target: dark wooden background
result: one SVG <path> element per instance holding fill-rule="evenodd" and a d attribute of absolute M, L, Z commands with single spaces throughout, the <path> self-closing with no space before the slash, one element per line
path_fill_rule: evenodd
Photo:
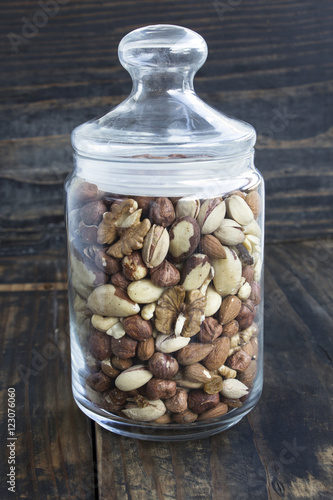
<path fill-rule="evenodd" d="M 34 0 L 3 0 L 0 5 L 1 30 L 0 165 L 1 235 L 0 258 L 1 336 L 1 498 L 51 499 L 190 500 L 332 499 L 333 434 L 332 430 L 333 232 L 333 136 L 332 113 L 333 65 L 332 57 L 333 9 L 332 0 L 221 0 L 216 2 L 197 0 L 113 1 L 63 0 L 55 16 L 40 17 L 41 3 Z M 256 164 L 265 176 L 267 192 L 265 385 L 262 400 L 255 410 L 235 428 L 208 439 L 178 444 L 141 442 L 113 435 L 92 424 L 75 406 L 71 396 L 66 281 L 65 238 L 63 212 L 63 182 L 71 167 L 70 131 L 77 125 L 108 110 L 127 95 L 131 87 L 129 76 L 117 61 L 117 46 L 121 38 L 134 28 L 155 23 L 181 24 L 201 33 L 209 45 L 209 58 L 196 77 L 196 89 L 201 97 L 223 111 L 253 124 L 258 132 Z M 16 494 L 7 492 L 7 387 L 16 388 L 17 468 Z M 27 20 L 41 26 L 27 29 Z"/>

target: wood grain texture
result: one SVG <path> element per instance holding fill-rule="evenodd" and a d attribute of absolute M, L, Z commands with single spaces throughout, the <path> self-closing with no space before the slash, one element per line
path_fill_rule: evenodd
<path fill-rule="evenodd" d="M 27 293 L 12 291 L 0 294 L 1 306 L 1 369 L 0 373 L 1 427 L 1 498 L 44 499 L 49 498 L 94 499 L 94 478 L 91 424 L 83 415 L 73 401 L 71 389 L 67 293 L 58 291 L 56 287 L 45 292 L 37 288 Z M 6 481 L 9 468 L 7 462 L 8 450 L 5 446 L 8 442 L 7 412 L 8 388 L 14 388 L 16 395 L 16 451 L 16 495 L 8 492 Z M 7 275 L 10 268 L 10 260 L 7 269 Z"/>
<path fill-rule="evenodd" d="M 175 0 L 69 1 L 29 38 L 24 38 L 16 54 L 8 38 L 9 32 L 22 36 L 24 17 L 32 21 L 41 7 L 37 0 L 6 0 L 0 3 L 1 26 L 0 139 L 0 230 L 1 370 L 0 374 L 1 422 L 1 444 L 5 443 L 7 428 L 7 387 L 15 387 L 17 404 L 17 498 L 129 500 L 207 500 L 280 500 L 330 500 L 333 496 L 332 398 L 333 374 L 333 287 L 332 260 L 333 252 L 332 95 L 333 91 L 332 34 L 333 3 L 329 0 L 226 1 Z M 125 98 L 131 90 L 130 78 L 118 62 L 117 47 L 121 38 L 132 29 L 153 23 L 170 23 L 188 26 L 204 36 L 209 46 L 209 58 L 196 77 L 196 89 L 201 98 L 228 114 L 252 123 L 258 131 L 256 164 L 265 176 L 267 193 L 266 232 L 265 386 L 262 400 L 250 415 L 230 431 L 204 440 L 175 444 L 142 442 L 110 434 L 87 420 L 74 404 L 71 393 L 66 284 L 65 235 L 63 213 L 63 181 L 72 168 L 70 132 L 78 124 L 102 114 Z M 2 447 L 1 479 L 7 474 L 6 450 Z M 0 498 L 8 498 L 6 483 L 2 480 Z"/>

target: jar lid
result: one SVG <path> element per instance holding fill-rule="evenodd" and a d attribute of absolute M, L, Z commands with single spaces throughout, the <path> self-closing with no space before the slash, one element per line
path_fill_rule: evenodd
<path fill-rule="evenodd" d="M 152 159 L 166 161 L 185 158 L 204 160 L 240 156 L 250 153 L 255 143 L 256 135 L 254 128 L 247 123 L 231 118 L 209 106 L 196 95 L 193 85 L 194 75 L 206 60 L 208 51 L 205 40 L 198 34 L 187 28 L 171 25 L 153 25 L 134 30 L 121 40 L 118 51 L 120 62 L 132 77 L 133 85 L 130 96 L 104 116 L 90 121 L 74 129 L 72 136 L 73 147 L 79 154 L 90 157 L 113 160 Z"/>

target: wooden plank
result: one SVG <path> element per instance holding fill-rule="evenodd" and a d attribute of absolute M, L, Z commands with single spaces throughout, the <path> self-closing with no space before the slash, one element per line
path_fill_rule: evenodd
<path fill-rule="evenodd" d="M 1 322 L 1 370 L 0 374 L 1 428 L 2 458 L 0 462 L 1 476 L 1 498 L 24 498 L 31 499 L 62 498 L 75 499 L 80 498 L 91 499 L 95 498 L 91 423 L 75 405 L 71 392 L 67 294 L 56 289 L 48 292 L 38 290 L 27 293 L 2 293 L 0 297 L 2 305 Z M 9 471 L 7 442 L 8 434 L 8 388 L 14 388 L 16 403 L 15 455 L 16 461 L 16 495 L 7 491 L 6 476 Z"/>
<path fill-rule="evenodd" d="M 257 407 L 239 424 L 226 432 L 203 440 L 178 443 L 161 443 L 143 442 L 114 435 L 96 425 L 96 442 L 99 467 L 99 498 L 143 500 L 148 497 L 154 500 L 175 499 L 179 500 L 192 499 L 275 499 L 281 498 L 309 500 L 318 499 L 329 500 L 333 495 L 332 415 L 331 397 L 333 384 L 333 341 L 331 333 L 333 328 L 333 273 L 332 268 L 333 242 L 329 237 L 313 242 L 269 245 L 266 252 L 265 365 L 265 380 L 263 396 Z"/>

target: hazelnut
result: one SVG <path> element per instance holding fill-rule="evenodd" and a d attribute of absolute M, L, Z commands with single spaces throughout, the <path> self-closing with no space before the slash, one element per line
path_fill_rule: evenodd
<path fill-rule="evenodd" d="M 124 406 L 128 397 L 127 393 L 118 389 L 119 388 L 114 388 L 103 395 L 104 403 L 106 409 L 110 411 L 116 411 L 122 409 Z"/>
<path fill-rule="evenodd" d="M 254 359 L 245 370 L 245 371 L 239 374 L 239 380 L 248 387 L 251 388 L 253 384 L 253 382 L 257 374 L 257 363 Z"/>
<path fill-rule="evenodd" d="M 91 245 L 96 243 L 97 239 L 97 230 L 98 230 L 97 226 L 93 225 L 86 225 L 82 222 L 81 221 L 77 230 L 77 234 L 81 241 L 86 244 Z"/>
<path fill-rule="evenodd" d="M 165 287 L 171 287 L 177 285 L 180 280 L 180 273 L 177 268 L 166 260 L 165 259 L 159 267 L 153 268 L 150 272 L 151 280 L 156 286 Z"/>
<path fill-rule="evenodd" d="M 240 350 L 236 352 L 236 353 L 229 357 L 226 364 L 231 368 L 238 371 L 239 372 L 244 372 L 249 366 L 251 362 L 251 357 L 245 352 L 241 349 Z"/>
<path fill-rule="evenodd" d="M 260 303 L 261 299 L 261 288 L 258 282 L 253 282 L 251 288 L 251 293 L 249 297 L 250 300 L 253 301 L 254 305 L 258 305 Z"/>
<path fill-rule="evenodd" d="M 243 267 L 242 271 L 242 275 L 251 286 L 254 280 L 254 266 L 247 265 Z"/>
<path fill-rule="evenodd" d="M 164 197 L 160 197 L 155 200 L 152 204 L 150 210 L 150 218 L 154 224 L 160 225 L 164 227 L 168 227 L 174 222 L 175 218 L 175 213 L 174 208 L 172 202 L 168 198 Z"/>
<path fill-rule="evenodd" d="M 99 195 L 99 191 L 98 190 L 97 185 L 83 181 L 74 186 L 73 184 L 73 188 L 72 195 L 78 204 L 80 205 L 91 202 L 98 199 Z"/>
<path fill-rule="evenodd" d="M 251 301 L 246 301 L 242 303 L 239 313 L 236 318 L 239 324 L 240 330 L 244 330 L 251 326 L 254 320 L 255 312 Z"/>
<path fill-rule="evenodd" d="M 116 273 L 121 270 L 119 269 L 121 268 L 119 260 L 112 257 L 100 250 L 98 250 L 95 254 L 95 264 L 97 268 L 103 271 L 107 274 L 111 275 Z"/>
<path fill-rule="evenodd" d="M 188 405 L 191 410 L 196 413 L 199 414 L 203 413 L 206 410 L 213 408 L 218 405 L 220 401 L 219 394 L 208 394 L 204 391 L 199 389 L 197 390 L 193 390 L 189 393 L 188 400 Z"/>
<path fill-rule="evenodd" d="M 97 372 L 90 375 L 89 375 L 87 379 L 87 384 L 94 390 L 100 392 L 102 392 L 108 389 L 112 386 L 112 380 L 106 374 L 101 371 Z"/>
<path fill-rule="evenodd" d="M 173 413 L 179 413 L 183 412 L 187 410 L 187 406 L 188 396 L 187 392 L 183 389 L 181 389 L 177 388 L 176 393 L 174 396 L 166 400 L 165 403 L 166 408 Z"/>
<path fill-rule="evenodd" d="M 180 424 L 184 424 L 191 423 L 197 420 L 198 416 L 198 414 L 197 414 L 192 411 L 188 409 L 189 410 L 183 411 L 185 412 L 175 413 L 173 416 L 173 421 Z"/>
<path fill-rule="evenodd" d="M 218 337 L 222 334 L 222 327 L 217 320 L 211 317 L 207 317 L 202 323 L 197 337 L 199 341 L 199 342 L 206 343 L 210 343 L 212 342 Z"/>
<path fill-rule="evenodd" d="M 179 367 L 177 360 L 169 354 L 165 354 L 161 352 L 156 352 L 149 360 L 148 367 L 151 372 L 156 378 L 161 379 L 170 379 L 174 377 L 178 371 Z"/>
<path fill-rule="evenodd" d="M 147 216 L 149 211 L 150 205 L 154 200 L 155 199 L 151 197 L 135 196 L 132 198 L 137 202 L 139 210 L 140 209 L 142 209 L 142 214 L 144 217 Z"/>
<path fill-rule="evenodd" d="M 113 356 L 111 359 L 111 362 L 114 367 L 120 370 L 125 370 L 131 367 L 133 363 L 133 360 L 130 358 L 124 359 L 117 356 Z"/>
<path fill-rule="evenodd" d="M 123 320 L 123 326 L 127 335 L 128 335 L 135 340 L 140 341 L 144 340 L 152 336 L 153 332 L 153 329 L 150 321 L 145 320 L 138 314 L 128 317 Z"/>
<path fill-rule="evenodd" d="M 126 290 L 128 286 L 130 283 L 130 281 L 125 278 L 121 272 L 117 272 L 111 276 L 111 283 L 116 287 L 118 287 L 124 290 Z"/>
<path fill-rule="evenodd" d="M 165 399 L 172 397 L 176 394 L 176 382 L 172 380 L 166 380 L 162 379 L 152 378 L 150 381 L 149 379 L 146 389 L 147 398 L 150 400 Z"/>
<path fill-rule="evenodd" d="M 83 223 L 88 226 L 93 225 L 97 226 L 101 222 L 103 215 L 107 210 L 106 205 L 101 201 L 96 201 L 85 204 L 81 209 L 80 213 Z"/>
<path fill-rule="evenodd" d="M 119 339 L 112 337 L 111 342 L 111 348 L 113 353 L 120 358 L 124 359 L 131 358 L 135 356 L 136 347 L 137 345 L 137 341 L 127 335 L 125 335 Z"/>
<path fill-rule="evenodd" d="M 121 371 L 113 366 L 111 361 L 109 357 L 108 359 L 103 360 L 101 363 L 101 369 L 104 374 L 113 379 L 117 377 L 119 374 L 120 372 Z"/>
<path fill-rule="evenodd" d="M 99 331 L 95 329 L 93 329 L 90 336 L 89 340 L 90 350 L 93 356 L 99 360 L 103 360 L 108 358 L 112 355 L 111 341 L 110 337 L 105 333 Z"/>
<path fill-rule="evenodd" d="M 148 339 L 141 341 L 139 341 L 137 349 L 137 354 L 138 358 L 142 361 L 146 361 L 152 357 L 155 351 L 155 341 L 153 337 L 149 337 Z"/>
<path fill-rule="evenodd" d="M 130 254 L 131 255 L 125 256 L 122 260 L 123 274 L 128 280 L 135 281 L 142 279 L 148 274 L 148 270 L 141 257 L 141 252 L 135 251 Z"/>
<path fill-rule="evenodd" d="M 235 320 L 233 320 L 228 323 L 226 323 L 223 327 L 223 336 L 229 337 L 230 338 L 239 332 L 239 325 L 237 321 Z"/>

